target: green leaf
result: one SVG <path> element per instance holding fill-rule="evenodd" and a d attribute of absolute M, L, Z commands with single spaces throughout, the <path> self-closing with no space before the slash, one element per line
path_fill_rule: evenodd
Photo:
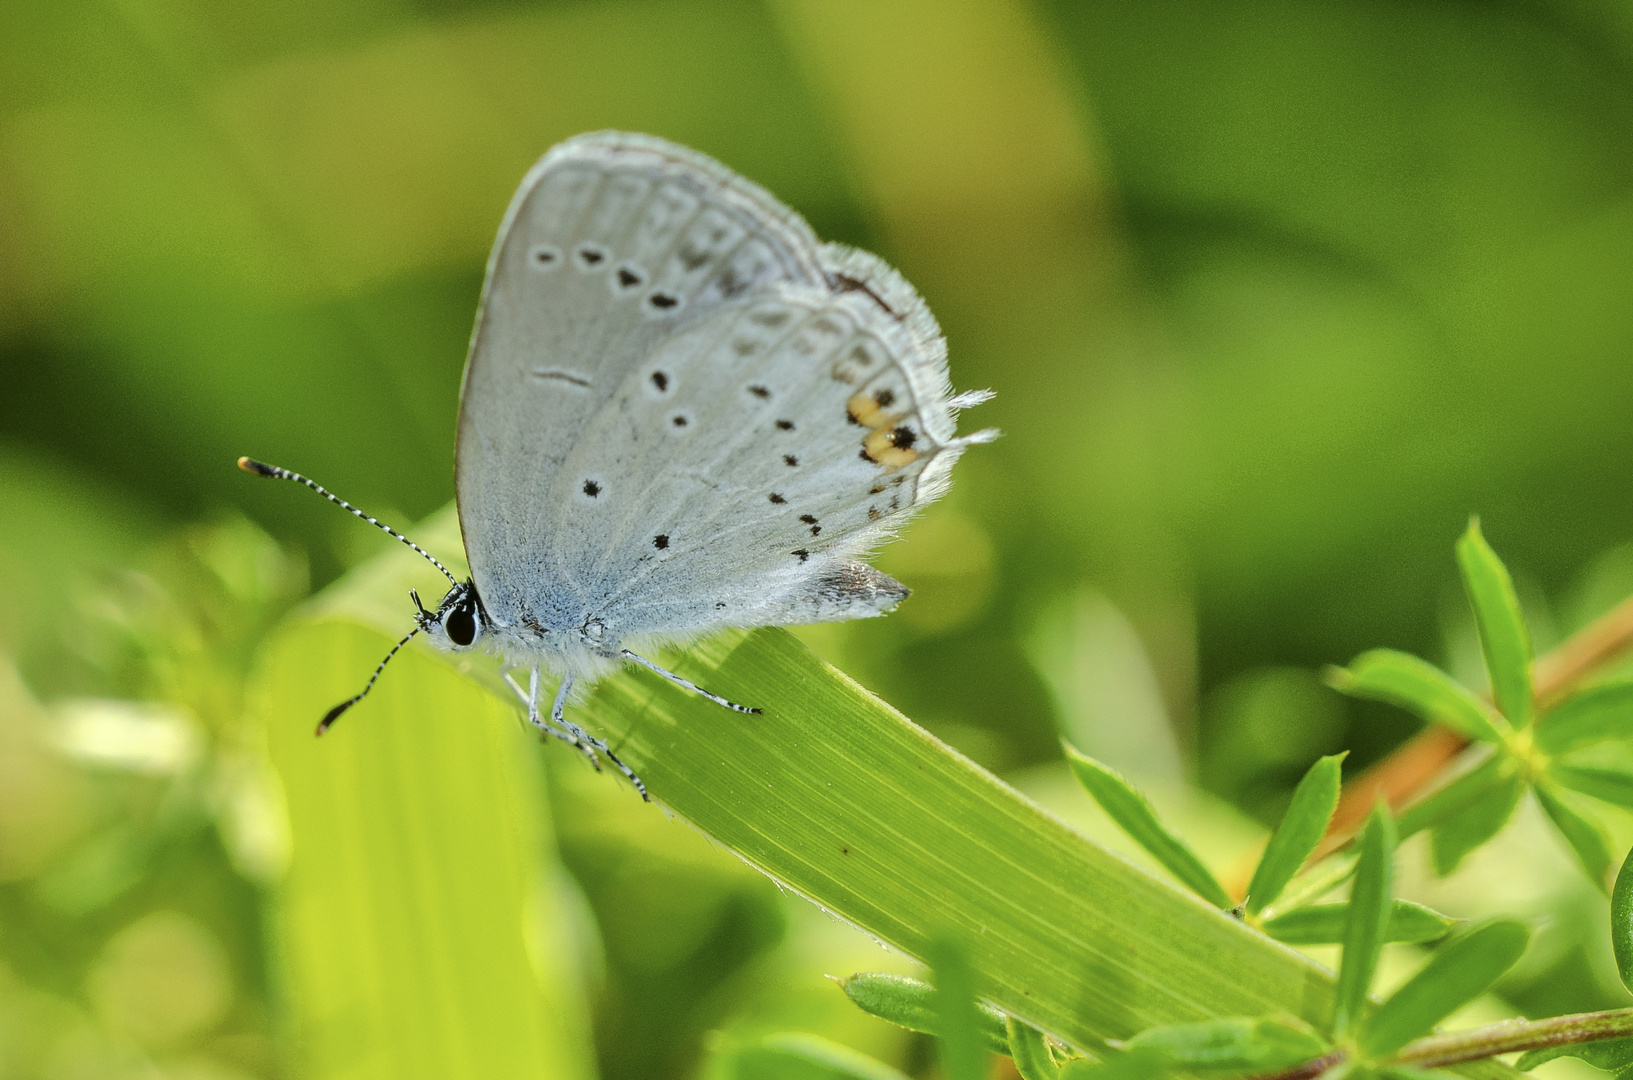
<path fill-rule="evenodd" d="M 1607 740 L 1633 738 L 1633 680 L 1619 680 L 1590 687 L 1574 695 L 1548 711 L 1537 724 L 1535 740 L 1538 747 L 1549 754 L 1559 754 Z"/>
<path fill-rule="evenodd" d="M 962 943 L 951 934 L 939 934 L 931 939 L 927 957 L 932 968 L 935 991 L 936 1032 L 943 1070 L 949 1080 L 984 1080 L 987 1073 L 987 1058 L 975 993 L 974 974 Z"/>
<path fill-rule="evenodd" d="M 1587 875 L 1600 889 L 1609 889 L 1608 876 L 1611 864 L 1610 843 L 1605 829 L 1598 821 L 1572 806 L 1568 800 L 1573 797 L 1540 783 L 1534 789 L 1540 804 L 1570 845 Z"/>
<path fill-rule="evenodd" d="M 1456 545 L 1458 561 L 1466 591 L 1474 614 L 1497 708 L 1516 729 L 1527 726 L 1533 718 L 1534 705 L 1531 675 L 1532 643 L 1508 570 L 1483 538 L 1477 517 L 1471 519 L 1467 530 Z"/>
<path fill-rule="evenodd" d="M 681 816 L 751 865 L 904 953 L 923 958 L 931 935 L 949 927 L 969 944 L 986 1000 L 1075 1046 L 1087 1048 L 1150 1026 L 1218 1015 L 1289 1013 L 1316 1024 L 1331 1016 L 1334 981 L 1320 966 L 1091 841 L 955 752 L 820 660 L 784 630 L 714 634 L 683 651 L 659 650 L 653 659 L 710 690 L 766 710 L 756 717 L 730 713 L 639 669 L 611 672 L 571 717 L 611 743 L 646 782 L 663 808 L 645 808 L 617 776 L 601 779 L 637 812 Z M 370 732 L 369 756 L 348 767 L 391 777 L 386 799 L 372 776 L 362 788 L 347 778 L 319 801 L 304 782 L 289 786 L 291 820 L 319 829 L 335 803 L 351 815 L 364 794 L 381 808 L 365 846 L 344 835 L 319 840 L 346 852 L 301 892 L 316 949 L 328 944 L 329 922 L 351 933 L 373 905 L 409 911 L 428 894 L 425 874 L 386 878 L 390 902 L 377 895 L 371 876 L 375 858 L 414 857 L 414 867 L 436 867 L 441 834 L 423 813 L 467 780 L 432 768 L 397 778 L 397 755 L 422 752 L 401 738 L 429 726 L 433 752 L 445 738 L 474 738 L 473 725 L 491 708 L 519 733 L 517 708 L 480 653 L 444 654 L 414 643 L 404 649 L 375 688 L 386 691 L 398 666 L 426 664 L 461 679 L 462 696 L 424 703 L 398 693 L 363 701 L 324 739 L 311 739 L 312 723 L 334 702 L 350 695 L 403 630 L 411 611 L 405 589 L 435 587 L 416 555 L 392 550 L 325 595 L 319 608 L 288 630 L 291 657 L 261 682 L 275 692 L 275 709 L 260 713 L 295 746 L 323 748 L 352 732 Z M 345 994 L 301 1001 L 326 1017 L 347 997 L 372 1002 L 371 976 L 344 938 L 335 963 L 318 956 Z M 438 517 L 444 531 L 414 529 L 413 536 L 445 561 L 460 549 L 452 511 Z M 427 958 L 442 954 L 441 922 L 395 947 Z M 496 935 L 523 922 L 491 909 L 461 924 Z M 437 889 L 462 887 L 460 880 L 441 873 L 429 882 Z M 518 943 L 515 964 L 527 969 L 527 951 Z M 540 753 L 571 754 L 553 744 Z"/>
<path fill-rule="evenodd" d="M 1079 1058 L 1068 1061 L 1060 1067 L 1060 1080 L 1157 1080 L 1171 1075 L 1171 1069 L 1155 1054 L 1148 1052 L 1121 1052 L 1098 1061 L 1085 1058 Z"/>
<path fill-rule="evenodd" d="M 1625 986 L 1633 991 L 1633 869 L 1633 851 L 1630 851 L 1619 872 L 1611 896 L 1610 935 L 1619 975 Z"/>
<path fill-rule="evenodd" d="M 1349 904 L 1332 1026 L 1334 1037 L 1341 1039 L 1347 1036 L 1358 1021 L 1366 1005 L 1367 994 L 1385 936 L 1392 905 L 1391 899 L 1395 837 L 1393 822 L 1386 807 L 1381 803 L 1374 807 L 1359 841 L 1360 854 Z"/>
<path fill-rule="evenodd" d="M 1009 1054 L 1014 1060 L 1016 1070 L 1024 1080 L 1057 1080 L 1059 1069 L 1050 1053 L 1042 1032 L 1010 1016 L 1007 1022 Z"/>
<path fill-rule="evenodd" d="M 927 1034 L 934 1034 L 939 1030 L 935 988 L 929 983 L 903 975 L 888 973 L 858 973 L 836 981 L 853 1003 L 866 1012 L 902 1027 Z M 1002 1054 L 1009 1054 L 1009 1038 L 1004 1014 L 977 1001 L 977 1026 L 986 1049 Z"/>
<path fill-rule="evenodd" d="M 296 622 L 264 645 L 250 695 L 287 803 L 293 856 L 275 894 L 272 919 L 286 973 L 291 1027 L 309 1075 L 586 1077 L 593 1074 L 577 978 L 564 945 L 545 933 L 530 951 L 526 927 L 560 926 L 565 917 L 554 895 L 538 887 L 557 876 L 536 741 L 519 728 L 515 712 L 428 651 L 404 650 L 364 703 L 320 740 L 312 726 L 336 702 L 352 695 L 390 645 L 381 635 L 352 624 Z"/>
<path fill-rule="evenodd" d="M 1298 945 L 1336 944 L 1343 941 L 1349 910 L 1348 902 L 1309 906 L 1284 913 L 1264 922 L 1260 928 L 1270 936 L 1287 944 Z M 1390 942 L 1421 942 L 1432 941 L 1444 936 L 1454 924 L 1453 920 L 1419 904 L 1399 899 L 1393 901 L 1384 940 Z"/>
<path fill-rule="evenodd" d="M 1347 668 L 1328 668 L 1326 678 L 1335 689 L 1352 696 L 1387 702 L 1411 711 L 1427 721 L 1441 723 L 1476 741 L 1501 742 L 1497 726 L 1501 721 L 1484 701 L 1444 672 L 1418 657 L 1391 649 L 1375 649 L 1357 656 Z"/>
<path fill-rule="evenodd" d="M 1551 762 L 1546 771 L 1547 776 L 1559 785 L 1600 800 L 1624 807 L 1633 808 L 1633 772 L 1623 769 L 1580 766 L 1559 762 Z"/>
<path fill-rule="evenodd" d="M 1563 1057 L 1575 1057 L 1599 1069 L 1614 1073 L 1620 1073 L 1633 1067 L 1633 1038 L 1624 1038 L 1541 1048 L 1524 1053 L 1514 1064 L 1518 1071 L 1527 1072 L 1548 1061 Z"/>
<path fill-rule="evenodd" d="M 1309 770 L 1296 788 L 1287 811 L 1267 845 L 1249 885 L 1246 909 L 1249 913 L 1257 914 L 1277 899 L 1322 839 L 1339 797 L 1341 781 L 1341 766 L 1345 753 L 1320 758 Z"/>
<path fill-rule="evenodd" d="M 1516 772 L 1514 759 L 1499 749 L 1491 754 L 1479 765 L 1405 808 L 1398 822 L 1398 837 L 1403 839 L 1452 817 L 1506 784 Z"/>
<path fill-rule="evenodd" d="M 809 1034 L 788 1033 L 768 1036 L 752 1044 L 730 1051 L 718 1071 L 711 1073 L 723 1080 L 907 1080 L 904 1074 L 885 1064 L 843 1045 Z"/>
<path fill-rule="evenodd" d="M 1429 1033 L 1440 1021 L 1489 989 L 1522 955 L 1529 941 L 1529 931 L 1522 923 L 1499 920 L 1479 926 L 1436 949 L 1425 966 L 1376 1009 L 1363 1026 L 1359 1045 L 1365 1053 L 1374 1058 L 1390 1055 L 1410 1041 Z"/>
<path fill-rule="evenodd" d="M 1074 774 L 1112 820 L 1184 884 L 1212 905 L 1225 910 L 1234 906 L 1230 897 L 1188 845 L 1162 822 L 1147 799 L 1115 771 L 1065 744 L 1066 755 Z"/>
<path fill-rule="evenodd" d="M 1511 817 L 1525 786 L 1516 773 L 1506 773 L 1500 770 L 1494 776 L 1495 784 L 1437 823 L 1431 837 L 1431 856 L 1436 873 L 1443 876 L 1451 873 L 1466 855 L 1495 836 Z"/>
<path fill-rule="evenodd" d="M 1234 1017 L 1181 1025 L 1171 1025 L 1146 1030 L 1124 1044 L 1129 1052 L 1149 1053 L 1175 1069 L 1205 1071 L 1211 1074 L 1244 1075 L 1275 1072 L 1326 1054 L 1329 1044 L 1310 1031 L 1279 1017 Z"/>

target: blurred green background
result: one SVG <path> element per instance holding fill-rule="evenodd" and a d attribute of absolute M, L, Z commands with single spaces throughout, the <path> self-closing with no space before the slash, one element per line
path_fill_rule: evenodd
<path fill-rule="evenodd" d="M 0 1078 L 326 1076 L 287 1024 L 288 965 L 270 917 L 290 854 L 263 730 L 246 719 L 245 684 L 269 627 L 304 596 L 390 544 L 330 507 L 232 468 L 240 453 L 300 469 L 393 523 L 423 519 L 450 500 L 457 387 L 487 249 L 511 191 L 532 160 L 565 135 L 609 127 L 655 132 L 715 155 L 805 213 L 820 234 L 882 252 L 923 291 L 948 334 L 955 385 L 998 391 L 969 421 L 1007 432 L 960 464 L 955 490 L 878 560 L 917 592 L 891 619 L 800 632 L 815 649 L 953 745 L 1094 830 L 1100 827 L 1057 769 L 1060 734 L 1136 776 L 1229 867 L 1315 756 L 1346 745 L 1362 767 L 1414 730 L 1405 715 L 1338 699 L 1316 672 L 1375 644 L 1414 650 L 1477 677 L 1450 549 L 1470 512 L 1513 569 L 1543 648 L 1633 590 L 1633 3 L 1572 0 L 1005 2 L 1001 0 L 303 0 L 237 4 L 150 0 L 13 0 L 0 6 L 0 659 Z M 923 1044 L 854 1013 L 820 975 L 903 964 L 555 750 L 546 753 L 551 922 L 565 943 L 575 1071 L 611 1077 L 731 1075 L 731 1049 L 770 1030 L 815 1030 L 921 1075 L 934 1068 Z M 1598 907 L 1525 814 L 1491 855 L 1417 894 L 1458 915 L 1521 909 L 1546 930 L 1504 995 L 1532 1013 L 1604 1006 L 1624 1000 L 1598 936 Z"/>

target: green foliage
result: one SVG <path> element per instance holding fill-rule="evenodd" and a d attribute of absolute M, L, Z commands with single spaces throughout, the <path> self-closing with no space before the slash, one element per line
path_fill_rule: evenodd
<path fill-rule="evenodd" d="M 983 1022 L 977 1008 L 974 973 L 962 944 L 952 935 L 939 935 L 931 939 L 927 952 L 934 979 L 934 1017 L 941 1064 L 949 1080 L 983 1080 L 987 1072 L 982 1033 Z"/>
<path fill-rule="evenodd" d="M 1227 909 L 1233 903 L 1220 884 L 1185 841 L 1163 823 L 1148 800 L 1115 771 L 1082 754 L 1068 745 L 1064 751 L 1078 779 L 1112 819 L 1187 887 L 1215 906 Z"/>
<path fill-rule="evenodd" d="M 1619 976 L 1622 982 L 1628 989 L 1633 990 L 1633 873 L 1628 869 L 1633 863 L 1633 850 L 1629 851 L 1618 874 L 1611 897 L 1610 936 Z"/>
<path fill-rule="evenodd" d="M 850 1000 L 864 1011 L 905 1028 L 928 1034 L 935 1034 L 941 1031 L 935 986 L 907 976 L 888 973 L 857 973 L 836 981 Z M 1009 1054 L 1009 1036 L 1005 1016 L 984 1003 L 976 1002 L 973 1025 L 987 1051 Z"/>
<path fill-rule="evenodd" d="M 1490 988 L 1519 958 L 1529 942 L 1529 931 L 1520 923 L 1498 920 L 1478 927 L 1442 946 L 1432 954 L 1428 963 L 1366 1018 L 1359 1044 L 1367 1055 L 1381 1058 L 1393 1053 L 1413 1039 L 1428 1033 L 1437 1023 Z"/>
<path fill-rule="evenodd" d="M 711 1080 L 908 1080 L 903 1073 L 847 1047 L 813 1035 L 788 1033 L 768 1036 L 749 1045 L 733 1049 L 715 1064 Z"/>
<path fill-rule="evenodd" d="M 1057 1080 L 1060 1071 L 1041 1032 L 1013 1017 L 1009 1017 L 1006 1024 L 1008 1051 L 1022 1080 Z"/>
<path fill-rule="evenodd" d="M 1408 807 L 1400 822 L 1401 836 L 1432 828 L 1431 852 L 1437 873 L 1450 874 L 1467 854 L 1501 831 L 1526 791 L 1533 794 L 1595 885 L 1607 889 L 1610 854 L 1605 829 L 1589 809 L 1576 805 L 1562 787 L 1617 805 L 1633 803 L 1633 782 L 1620 771 L 1579 764 L 1560 755 L 1633 733 L 1633 691 L 1626 682 L 1615 681 L 1580 689 L 1536 715 L 1531 676 L 1531 641 L 1508 571 L 1480 533 L 1478 521 L 1473 521 L 1457 546 L 1457 557 L 1498 709 L 1494 711 L 1449 676 L 1418 658 L 1386 650 L 1363 653 L 1348 668 L 1331 671 L 1328 680 L 1342 692 L 1396 704 L 1490 746 L 1486 760 Z"/>
<path fill-rule="evenodd" d="M 1239 1076 L 1273 1073 L 1319 1056 L 1327 1049 L 1327 1042 L 1289 1018 L 1267 1017 L 1237 1017 L 1151 1029 L 1128 1041 L 1126 1049 L 1175 1070 L 1194 1071 L 1214 1076 Z"/>
<path fill-rule="evenodd" d="M 1272 835 L 1249 884 L 1246 905 L 1247 913 L 1256 915 L 1277 899 L 1315 849 L 1324 834 L 1339 797 L 1343 754 L 1322 757 L 1306 774 L 1295 789 L 1291 803 L 1279 826 Z"/>
<path fill-rule="evenodd" d="M 1300 945 L 1338 944 L 1344 941 L 1350 906 L 1347 902 L 1311 905 L 1291 910 L 1264 921 L 1260 927 L 1265 933 L 1287 944 Z M 1414 902 L 1396 899 L 1392 904 L 1384 934 L 1385 942 L 1430 942 L 1442 937 L 1453 927 L 1453 920 Z"/>
<path fill-rule="evenodd" d="M 1358 842 L 1360 853 L 1345 924 L 1342 955 L 1331 1025 L 1334 1036 L 1341 1039 L 1349 1036 L 1363 1014 L 1367 993 L 1387 931 L 1392 907 L 1393 860 L 1395 841 L 1394 823 L 1386 808 L 1379 804 L 1372 812 Z"/>
<path fill-rule="evenodd" d="M 1497 709 L 1515 729 L 1530 725 L 1534 707 L 1531 677 L 1532 650 L 1530 636 L 1508 571 L 1484 539 L 1476 517 L 1455 547 L 1466 594 L 1472 607 Z"/>

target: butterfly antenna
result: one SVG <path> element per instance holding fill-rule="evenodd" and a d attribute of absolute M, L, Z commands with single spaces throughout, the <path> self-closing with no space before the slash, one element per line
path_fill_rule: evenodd
<path fill-rule="evenodd" d="M 322 736 L 340 716 L 364 698 L 370 691 L 391 659 L 423 628 L 417 624 L 414 629 L 397 642 L 377 666 L 362 691 L 329 710 L 316 727 L 315 735 Z"/>
<path fill-rule="evenodd" d="M 239 457 L 237 464 L 243 470 L 263 477 L 295 481 L 309 488 L 353 515 L 387 533 L 425 558 L 444 574 L 453 586 L 459 584 L 453 574 L 438 560 L 405 536 L 392 528 L 340 498 L 307 477 L 289 470 L 244 457 Z"/>

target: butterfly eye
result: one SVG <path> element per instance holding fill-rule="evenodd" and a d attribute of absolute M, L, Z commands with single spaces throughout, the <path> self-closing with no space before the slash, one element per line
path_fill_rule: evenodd
<path fill-rule="evenodd" d="M 467 601 L 461 603 L 450 612 L 444 621 L 444 628 L 450 640 L 457 646 L 464 647 L 471 645 L 477 636 L 477 627 L 473 602 Z"/>

